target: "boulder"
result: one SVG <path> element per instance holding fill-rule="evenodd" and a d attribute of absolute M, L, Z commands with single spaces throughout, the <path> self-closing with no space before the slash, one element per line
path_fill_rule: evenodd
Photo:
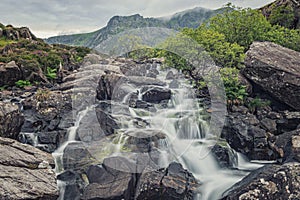
<path fill-rule="evenodd" d="M 133 198 L 134 193 L 136 180 L 134 174 L 124 172 L 114 169 L 109 166 L 105 165 L 105 159 L 102 165 L 98 165 L 90 166 L 87 171 L 88 181 L 89 179 L 89 185 L 84 189 L 83 198 L 84 200 L 97 199 L 109 200 L 114 199 L 122 199 L 129 200 Z"/>
<path fill-rule="evenodd" d="M 19 142 L 6 138 L 0 138 L 0 169 L 1 173 L 0 178 L 0 199 L 12 199 L 16 200 L 31 199 L 40 199 L 55 200 L 58 198 L 59 194 L 56 181 L 56 176 L 52 168 L 50 167 L 54 166 L 54 162 L 52 156 L 31 146 L 19 143 Z"/>
<path fill-rule="evenodd" d="M 85 169 L 92 164 L 94 160 L 92 156 L 88 150 L 83 144 L 82 142 L 72 142 L 74 143 L 69 143 L 64 150 L 63 155 L 63 162 L 64 170 L 69 170 L 80 171 Z"/>
<path fill-rule="evenodd" d="M 270 145 L 272 148 L 274 152 L 276 152 L 278 160 L 283 162 L 294 161 L 300 162 L 300 129 L 297 130 L 285 133 L 282 134 L 277 136 L 271 141 L 270 140 Z"/>
<path fill-rule="evenodd" d="M 22 71 L 21 70 L 16 64 L 13 60 L 5 65 L 0 65 L 0 78 L 1 76 L 0 82 L 0 86 L 5 86 L 3 85 L 10 86 L 15 86 L 15 82 L 16 82 L 19 80 L 23 79 Z"/>
<path fill-rule="evenodd" d="M 116 89 L 122 83 L 121 80 L 124 76 L 119 74 L 113 73 L 110 74 L 106 74 L 102 76 L 101 77 L 98 83 L 97 92 L 97 99 L 100 100 L 112 100 L 112 98 L 116 98 L 117 96 L 121 96 L 121 98 L 124 94 L 120 91 Z"/>
<path fill-rule="evenodd" d="M 287 163 L 281 166 L 279 165 L 268 165 L 252 172 L 238 183 L 233 186 L 230 191 L 225 194 L 222 200 L 251 199 L 259 199 L 263 200 L 274 199 L 278 199 L 282 200 L 287 199 L 300 199 L 300 190 L 299 186 L 300 182 L 299 178 L 300 170 L 300 163 Z"/>
<path fill-rule="evenodd" d="M 296 110 L 300 110 L 300 53 L 283 47 L 279 45 L 269 42 L 254 42 L 246 54 L 245 64 L 246 66 L 242 73 L 252 82 L 258 86 L 264 91 L 270 94 L 274 98 L 278 100 Z"/>
<path fill-rule="evenodd" d="M 19 110 L 19 108 L 17 105 L 9 103 L 6 103 L 0 102 L 0 136 L 2 137 L 6 137 L 14 139 L 17 139 L 20 132 L 22 126 L 24 122 L 24 118 L 22 114 Z"/>
<path fill-rule="evenodd" d="M 219 144 L 219 143 L 214 146 L 211 151 L 212 151 L 213 154 L 221 168 L 233 168 L 237 166 L 237 162 L 238 160 L 236 152 L 234 152 L 229 145 L 225 142 L 225 144 Z"/>
<path fill-rule="evenodd" d="M 151 87 L 145 86 L 147 87 L 142 88 L 142 100 L 151 103 L 160 103 L 162 101 L 166 100 L 170 100 L 171 98 L 171 90 L 167 88 L 159 87 Z"/>
<path fill-rule="evenodd" d="M 95 109 L 97 118 L 101 129 L 102 130 L 104 135 L 110 135 L 114 134 L 116 129 L 119 129 L 119 127 L 116 120 L 112 115 L 107 112 L 104 111 L 101 107 L 102 106 L 97 106 Z"/>
<path fill-rule="evenodd" d="M 192 200 L 194 195 L 196 192 L 198 186 L 199 186 L 197 181 L 192 174 L 187 171 L 188 170 L 183 169 L 182 165 L 174 162 L 169 165 L 167 169 L 163 169 L 152 171 L 144 172 L 141 176 L 137 184 L 135 199 L 140 200 L 151 200 L 155 199 L 174 200 L 178 199 L 179 200 L 185 199 L 186 200 Z"/>

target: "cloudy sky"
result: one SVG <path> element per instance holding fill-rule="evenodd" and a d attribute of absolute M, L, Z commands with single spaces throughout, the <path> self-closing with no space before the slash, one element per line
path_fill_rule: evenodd
<path fill-rule="evenodd" d="M 28 26 L 36 36 L 43 38 L 55 35 L 75 33 L 90 32 L 105 26 L 109 19 L 115 15 L 129 15 L 138 13 L 144 16 L 151 17 L 167 16 L 186 9 L 197 7 L 203 7 L 213 9 L 219 8 L 226 4 L 229 1 L 238 6 L 245 7 L 257 8 L 267 4 L 275 0 L 191 0 L 0 0 L 0 22 L 6 25 L 11 24 L 15 26 Z"/>

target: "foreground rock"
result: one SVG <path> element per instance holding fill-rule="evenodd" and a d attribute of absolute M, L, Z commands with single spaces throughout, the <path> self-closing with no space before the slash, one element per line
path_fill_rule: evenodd
<path fill-rule="evenodd" d="M 280 46 L 269 42 L 256 42 L 251 45 L 250 49 L 247 53 L 245 61 L 246 68 L 244 69 L 243 74 L 249 79 L 256 84 L 263 90 L 282 102 L 294 109 L 300 110 L 300 53 Z"/>
<path fill-rule="evenodd" d="M 0 137 L 6 137 L 16 139 L 20 133 L 21 127 L 22 126 L 24 122 L 24 118 L 20 111 L 19 110 L 18 106 L 10 103 L 6 103 L 0 102 Z"/>
<path fill-rule="evenodd" d="M 83 199 L 87 200 L 96 199 L 109 200 L 114 199 L 118 199 L 131 200 L 129 199 L 146 200 L 161 199 L 172 200 L 176 199 L 180 200 L 184 199 L 189 200 L 193 199 L 198 183 L 191 173 L 184 169 L 181 164 L 175 163 L 171 163 L 167 169 L 163 169 L 150 171 L 145 170 L 142 174 L 134 174 L 132 173 L 119 171 L 106 165 L 104 160 L 104 164 L 100 165 L 90 166 L 87 171 L 87 175 L 89 180 L 89 185 L 84 190 Z"/>
<path fill-rule="evenodd" d="M 9 199 L 13 200 L 24 199 L 35 199 L 56 200 L 59 195 L 54 171 L 50 167 L 54 165 L 54 163 L 51 155 L 43 152 L 31 146 L 22 144 L 10 139 L 0 137 L 0 172 L 1 170 L 0 179 L 0 199 Z"/>
<path fill-rule="evenodd" d="M 239 199 L 243 200 L 250 199 L 259 199 L 263 200 L 272 199 L 300 199 L 300 190 L 299 186 L 300 182 L 299 178 L 300 170 L 300 163 L 288 163 L 281 166 L 279 165 L 272 165 L 266 166 L 255 171 L 251 173 L 240 182 L 233 186 L 233 188 L 222 200 L 234 200 Z"/>
<path fill-rule="evenodd" d="M 178 163 L 171 163 L 166 170 L 160 170 L 143 173 L 138 182 L 135 197 L 135 199 L 140 200 L 148 200 L 157 199 L 172 200 L 176 199 L 180 200 L 184 199 L 185 200 L 192 200 L 198 185 L 196 180 L 191 173 L 183 169 L 182 165 Z"/>

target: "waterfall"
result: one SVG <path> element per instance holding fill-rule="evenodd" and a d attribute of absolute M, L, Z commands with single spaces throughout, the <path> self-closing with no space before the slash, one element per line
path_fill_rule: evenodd
<path fill-rule="evenodd" d="M 113 136 L 103 144 L 98 147 L 100 140 L 94 147 L 94 152 L 99 151 L 96 153 L 110 157 L 115 155 L 127 157 L 131 154 L 132 144 L 129 144 L 132 138 L 146 138 L 161 134 L 161 138 L 157 141 L 153 141 L 155 148 L 159 153 L 158 164 L 160 168 L 166 167 L 173 161 L 179 162 L 198 179 L 201 184 L 199 188 L 199 192 L 195 197 L 196 200 L 217 199 L 221 197 L 223 193 L 233 185 L 244 177 L 248 173 L 229 169 L 221 169 L 213 154 L 211 152 L 212 147 L 217 143 L 218 137 L 209 132 L 209 117 L 199 105 L 198 99 L 195 96 L 194 90 L 185 78 L 177 78 L 179 88 L 168 87 L 172 80 L 166 80 L 167 70 L 158 69 L 159 73 L 157 80 L 166 82 L 166 88 L 171 90 L 171 99 L 167 102 L 157 104 L 151 109 L 135 108 L 128 106 L 128 102 L 132 93 L 137 92 L 137 96 L 138 100 L 142 101 L 142 86 L 136 87 L 128 83 L 129 84 L 120 86 L 128 92 L 121 100 L 112 100 L 111 105 L 111 114 L 118 122 L 119 128 Z M 68 140 L 59 148 L 53 153 L 56 163 L 56 174 L 63 171 L 62 157 L 64 150 L 68 144 L 76 141 L 76 133 L 82 119 L 86 116 L 89 111 L 93 111 L 96 105 L 90 105 L 77 113 L 76 120 L 74 126 L 68 129 Z M 239 155 L 240 162 L 236 168 L 245 170 L 250 169 L 255 169 L 261 166 L 260 164 L 253 164 L 248 162 Z M 124 114 L 120 109 L 120 105 L 129 109 Z M 63 188 L 65 184 L 60 182 L 61 190 L 61 195 L 63 195 Z M 184 77 L 178 71 L 178 77 Z M 106 151 L 105 153 L 101 154 L 100 151 Z M 98 158 L 100 164 L 102 160 Z M 91 146 L 94 144 L 87 144 Z"/>

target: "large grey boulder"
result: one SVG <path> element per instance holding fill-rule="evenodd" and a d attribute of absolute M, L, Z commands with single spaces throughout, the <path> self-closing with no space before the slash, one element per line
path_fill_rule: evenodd
<path fill-rule="evenodd" d="M 257 85 L 264 91 L 270 94 L 274 98 L 278 100 L 296 110 L 300 110 L 300 53 L 283 47 L 279 45 L 269 42 L 254 42 L 251 46 L 246 55 L 245 63 L 246 67 L 243 71 L 243 74 L 250 80 Z"/>
<path fill-rule="evenodd" d="M 20 143 L 11 139 L 0 137 L 0 172 L 1 170 L 0 179 L 0 199 L 21 200 L 25 199 L 56 200 L 59 195 L 56 179 L 56 175 L 51 167 L 55 165 L 51 154 L 48 154 L 31 146 Z"/>
<path fill-rule="evenodd" d="M 238 199 L 242 200 L 255 199 L 265 200 L 274 199 L 284 200 L 285 199 L 300 199 L 300 190 L 299 186 L 300 182 L 299 178 L 300 170 L 300 163 L 287 163 L 283 165 L 268 165 L 264 167 L 252 172 L 238 183 L 233 186 L 230 192 L 225 195 L 222 200 L 234 200 Z"/>

